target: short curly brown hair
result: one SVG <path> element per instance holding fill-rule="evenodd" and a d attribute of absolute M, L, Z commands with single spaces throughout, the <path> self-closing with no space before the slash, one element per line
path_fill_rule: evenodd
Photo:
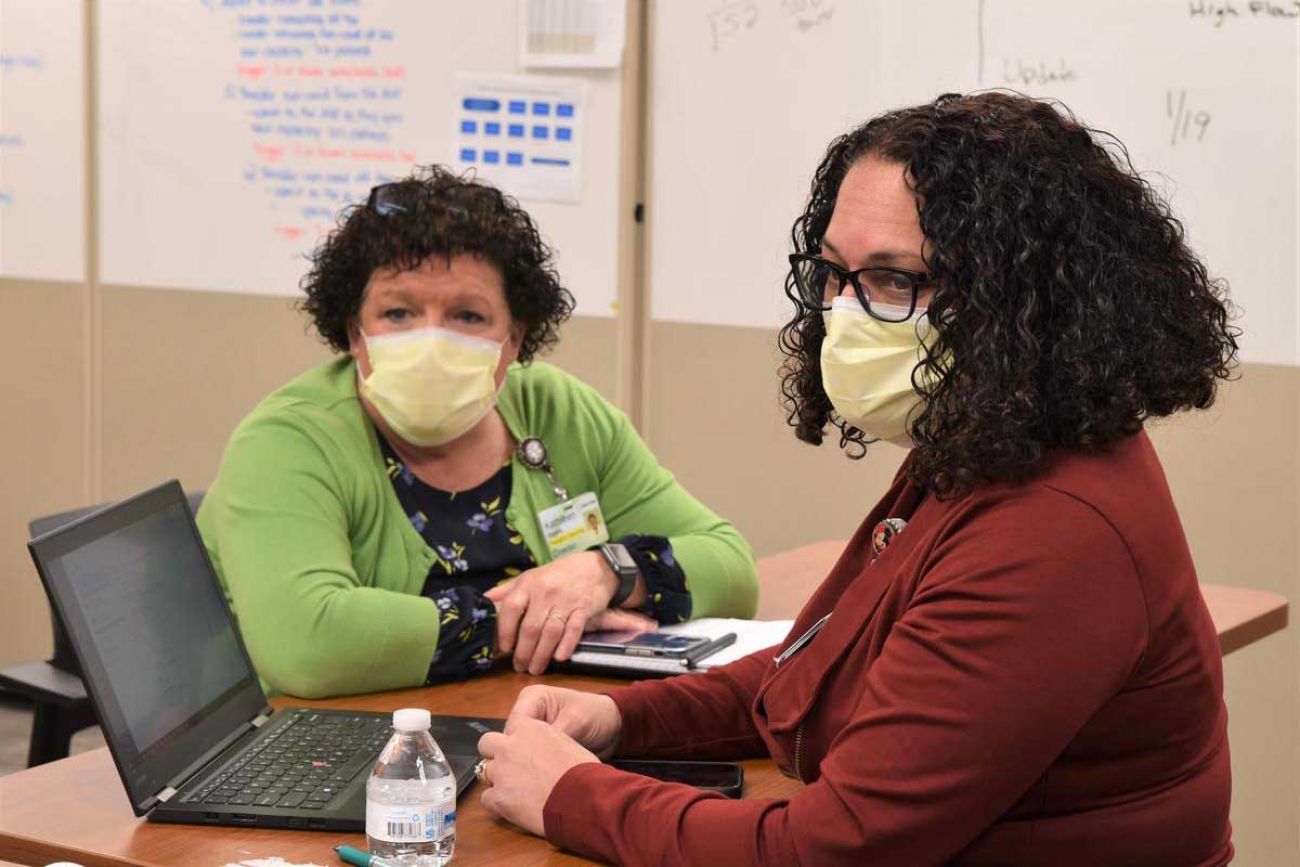
<path fill-rule="evenodd" d="M 541 237 L 532 219 L 515 199 L 482 182 L 457 175 L 441 165 L 420 168 L 388 190 L 384 201 L 400 202 L 400 207 L 380 210 L 364 204 L 350 206 L 340 214 L 337 229 L 325 238 L 311 256 L 312 267 L 300 283 L 305 295 L 299 306 L 310 316 L 322 339 L 338 352 L 349 351 L 348 329 L 358 316 L 367 283 L 376 268 L 413 269 L 431 255 L 449 258 L 463 254 L 478 255 L 493 265 L 501 275 L 511 316 L 526 327 L 517 359 L 523 364 L 558 341 L 558 327 L 573 313 L 573 296 L 563 287 L 553 265 L 553 252 Z"/>
<path fill-rule="evenodd" d="M 843 180 L 851 165 L 871 155 L 903 166 L 916 198 L 928 272 L 937 288 L 927 312 L 935 333 L 912 377 L 923 402 L 908 424 L 915 448 L 909 468 L 912 480 L 941 494 L 961 494 L 980 482 L 1025 479 L 1047 451 L 1056 448 L 1098 449 L 1141 429 L 1146 418 L 1213 403 L 1218 380 L 1229 377 L 1238 349 L 1225 289 L 1186 245 L 1182 226 L 1148 183 L 1135 173 L 1121 144 L 1047 103 L 1002 91 L 971 95 L 945 94 L 934 102 L 881 114 L 832 142 L 813 179 L 809 201 L 791 230 L 795 252 L 819 252 Z M 841 444 L 861 456 L 869 439 L 837 416 L 821 384 L 820 351 L 825 334 L 821 311 L 798 303 L 791 272 L 785 290 L 796 302 L 794 315 L 781 331 L 783 396 L 798 438 L 819 445 L 828 423 L 840 428 Z"/>

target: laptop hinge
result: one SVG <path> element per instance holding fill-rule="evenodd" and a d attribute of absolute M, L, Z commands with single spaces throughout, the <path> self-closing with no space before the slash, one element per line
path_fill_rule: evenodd
<path fill-rule="evenodd" d="M 165 803 L 177 794 L 177 789 L 170 786 L 168 786 L 155 795 L 158 802 Z"/>
<path fill-rule="evenodd" d="M 168 788 L 174 791 L 184 786 L 196 775 L 204 771 L 206 767 L 228 749 L 265 723 L 273 712 L 267 707 L 250 722 L 240 724 L 238 729 L 225 736 L 191 764 L 185 768 L 168 782 Z"/>

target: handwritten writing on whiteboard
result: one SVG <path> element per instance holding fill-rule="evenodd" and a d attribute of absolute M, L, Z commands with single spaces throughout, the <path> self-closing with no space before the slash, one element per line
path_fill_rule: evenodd
<path fill-rule="evenodd" d="M 1013 87 L 1031 87 L 1060 82 L 1070 82 L 1075 80 L 1077 73 L 1064 59 L 1058 59 L 1052 63 L 1041 60 L 1033 62 L 1008 58 L 1003 62 L 1003 81 Z"/>
<path fill-rule="evenodd" d="M 1212 116 L 1205 110 L 1196 110 L 1188 105 L 1186 89 L 1181 90 L 1176 93 L 1171 89 L 1166 92 L 1166 113 L 1171 125 L 1170 145 L 1176 145 L 1181 141 L 1190 141 L 1199 142 L 1203 140 Z"/>
<path fill-rule="evenodd" d="M 38 54 L 0 54 L 0 75 L 4 80 L 0 90 L 5 86 L 29 86 L 31 74 L 41 71 L 44 65 L 43 58 Z M 22 130 L 8 128 L 2 125 L 4 116 L 0 114 L 0 160 L 4 160 L 4 155 L 24 149 L 26 145 L 26 135 Z M 0 171 L 0 207 L 11 205 L 17 200 L 17 193 L 10 180 Z"/>
<path fill-rule="evenodd" d="M 760 17 L 759 7 L 756 0 L 727 0 L 708 13 L 707 18 L 710 28 L 713 49 L 716 53 L 722 46 L 743 32 L 754 28 Z"/>
<path fill-rule="evenodd" d="M 265 194 L 276 214 L 274 233 L 292 241 L 313 240 L 330 230 L 341 207 L 364 200 L 371 186 L 391 180 L 416 162 L 416 152 L 399 141 L 407 118 L 403 105 L 407 68 L 396 59 L 394 31 L 369 24 L 364 7 L 356 0 L 203 0 L 205 6 L 229 19 L 235 53 L 223 97 L 242 106 L 247 128 L 248 149 L 240 180 Z"/>
<path fill-rule="evenodd" d="M 38 70 L 42 68 L 43 61 L 39 54 L 30 54 L 14 55 L 8 54 L 0 54 L 0 73 L 7 73 L 19 70 Z"/>
<path fill-rule="evenodd" d="M 722 0 L 705 15 L 709 25 L 712 48 L 715 53 L 745 33 L 759 28 L 760 22 L 768 18 L 760 0 Z M 833 19 L 836 11 L 836 0 L 766 0 L 767 4 L 778 6 L 786 22 L 792 24 L 797 32 L 806 32 L 827 23 Z"/>
<path fill-rule="evenodd" d="M 797 30 L 804 32 L 827 22 L 833 17 L 835 10 L 833 0 L 781 0 L 781 7 L 788 15 L 792 16 Z"/>
<path fill-rule="evenodd" d="M 1283 21 L 1300 18 L 1300 0 L 1289 0 L 1289 2 L 1277 2 L 1277 0 L 1249 0 L 1249 2 L 1213 2 L 1213 0 L 1189 0 L 1189 13 L 1192 18 L 1204 18 L 1213 22 L 1214 27 L 1222 27 L 1228 20 L 1269 19 Z"/>

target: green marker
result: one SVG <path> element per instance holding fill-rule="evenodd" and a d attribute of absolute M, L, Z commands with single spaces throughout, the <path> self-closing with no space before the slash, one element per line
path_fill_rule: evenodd
<path fill-rule="evenodd" d="M 362 850 L 346 845 L 335 846 L 335 851 L 341 860 L 356 867 L 398 867 L 397 863 Z"/>

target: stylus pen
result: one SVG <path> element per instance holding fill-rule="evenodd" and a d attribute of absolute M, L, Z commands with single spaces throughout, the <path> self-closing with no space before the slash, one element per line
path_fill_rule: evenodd
<path fill-rule="evenodd" d="M 335 846 L 336 852 L 342 861 L 357 867 L 398 867 L 397 862 L 374 855 L 347 845 Z"/>

